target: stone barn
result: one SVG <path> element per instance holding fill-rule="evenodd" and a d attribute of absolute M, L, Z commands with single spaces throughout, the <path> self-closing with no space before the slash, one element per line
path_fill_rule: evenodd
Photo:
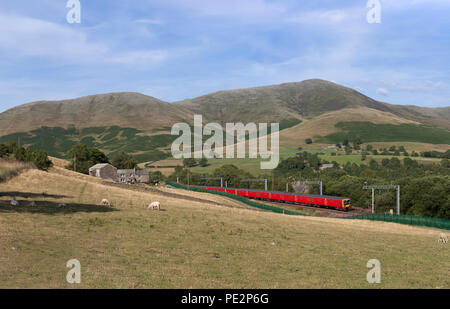
<path fill-rule="evenodd" d="M 117 181 L 117 168 L 116 168 L 110 164 L 106 163 L 102 164 L 97 164 L 93 166 L 89 169 L 89 175 L 95 177 L 103 179 L 109 179 L 115 181 Z"/>

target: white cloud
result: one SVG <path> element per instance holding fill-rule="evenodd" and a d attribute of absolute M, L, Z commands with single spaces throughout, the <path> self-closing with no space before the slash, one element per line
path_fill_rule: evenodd
<path fill-rule="evenodd" d="M 378 94 L 384 96 L 389 96 L 389 91 L 387 89 L 383 88 L 378 88 L 376 92 Z"/>
<path fill-rule="evenodd" d="M 168 58 L 168 52 L 163 50 L 145 50 L 141 51 L 136 51 L 128 52 L 116 55 L 108 58 L 108 62 L 119 64 L 139 64 L 154 65 L 160 63 L 164 61 Z"/>
<path fill-rule="evenodd" d="M 150 65 L 154 65 L 164 61 L 169 57 L 169 52 L 164 50 L 141 50 L 121 51 L 111 48 L 106 44 L 90 41 L 87 34 L 83 30 L 50 22 L 32 18 L 20 16 L 0 16 L 0 47 L 3 52 L 8 52 L 15 57 L 20 56 L 38 57 L 45 56 L 55 59 L 61 59 L 71 62 L 80 64 L 93 62 L 98 63 L 102 62 L 126 65 L 135 65 L 139 64 Z"/>
<path fill-rule="evenodd" d="M 269 20 L 280 16 L 288 10 L 287 6 L 278 2 L 276 3 L 263 0 L 229 0 L 223 1 L 201 0 L 164 0 L 164 5 L 170 5 L 173 7 L 192 11 L 199 15 L 208 16 L 221 16 L 240 19 L 246 22 L 252 22 L 260 20 Z"/>
<path fill-rule="evenodd" d="M 83 59 L 90 59 L 99 55 L 103 54 L 107 51 L 107 47 L 101 44 L 89 42 L 86 35 L 83 32 L 53 23 L 37 19 L 19 16 L 0 16 L 0 48 L 6 51 L 10 51 L 28 56 L 49 56 L 74 60 Z"/>
<path fill-rule="evenodd" d="M 436 90 L 440 90 L 446 88 L 446 84 L 442 82 L 436 82 L 428 80 L 424 81 L 417 82 L 413 84 L 407 84 L 398 82 L 386 81 L 376 81 L 373 83 L 380 85 L 384 88 L 388 89 L 395 90 L 410 92 L 424 92 Z"/>
<path fill-rule="evenodd" d="M 363 6 L 360 8 L 352 8 L 332 10 L 325 10 L 307 11 L 295 14 L 287 19 L 288 22 L 309 25 L 317 25 L 334 26 L 337 24 L 351 21 L 353 22 L 358 20 L 362 21 L 365 16 L 366 12 Z"/>

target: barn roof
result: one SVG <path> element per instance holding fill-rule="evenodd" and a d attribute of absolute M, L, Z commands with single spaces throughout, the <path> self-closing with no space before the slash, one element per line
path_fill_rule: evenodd
<path fill-rule="evenodd" d="M 111 164 L 105 163 L 100 163 L 102 164 L 97 164 L 91 167 L 90 170 L 95 169 L 100 169 L 110 165 Z"/>
<path fill-rule="evenodd" d="M 119 174 L 134 174 L 135 172 L 135 170 L 133 169 L 120 169 L 116 172 Z"/>

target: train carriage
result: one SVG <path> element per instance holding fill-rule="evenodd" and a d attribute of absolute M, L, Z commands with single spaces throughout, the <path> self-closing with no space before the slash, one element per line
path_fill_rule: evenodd
<path fill-rule="evenodd" d="M 306 194 L 292 193 L 269 191 L 247 189 L 225 188 L 203 186 L 199 188 L 208 190 L 225 192 L 243 197 L 257 199 L 279 202 L 302 204 L 313 206 L 329 207 L 332 208 L 347 211 L 351 206 L 350 199 L 341 197 Z"/>

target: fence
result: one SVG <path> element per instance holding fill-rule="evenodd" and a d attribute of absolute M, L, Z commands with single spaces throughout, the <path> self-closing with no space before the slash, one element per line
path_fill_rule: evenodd
<path fill-rule="evenodd" d="M 410 225 L 420 226 L 424 226 L 442 229 L 450 230 L 450 220 L 446 219 L 428 217 L 424 217 L 407 215 L 402 215 L 380 214 L 366 214 L 362 215 L 358 215 L 350 217 L 342 218 L 345 219 L 356 219 L 378 221 L 391 222 Z"/>
<path fill-rule="evenodd" d="M 353 219 L 366 220 L 390 222 L 418 226 L 424 226 L 442 229 L 450 230 L 450 220 L 446 219 L 436 218 L 405 215 L 377 214 L 366 214 L 364 215 L 359 215 L 348 217 L 338 217 L 341 219 Z M 224 192 L 207 190 L 196 187 L 188 187 L 170 182 L 165 182 L 169 185 L 178 188 L 198 192 L 214 194 L 230 198 L 256 208 L 277 213 L 283 213 L 289 215 L 309 216 L 307 214 L 303 214 L 286 210 L 273 206 L 267 205 L 253 201 L 243 197 Z"/>
<path fill-rule="evenodd" d="M 166 182 L 167 184 L 176 188 L 184 189 L 196 192 L 208 193 L 222 196 L 236 200 L 245 204 L 262 210 L 271 211 L 275 213 L 279 213 L 288 215 L 309 216 L 306 214 L 304 214 L 287 210 L 273 206 L 268 205 L 256 202 L 243 197 L 228 193 L 224 192 L 207 190 L 196 187 L 186 187 L 186 186 L 170 182 Z"/>

